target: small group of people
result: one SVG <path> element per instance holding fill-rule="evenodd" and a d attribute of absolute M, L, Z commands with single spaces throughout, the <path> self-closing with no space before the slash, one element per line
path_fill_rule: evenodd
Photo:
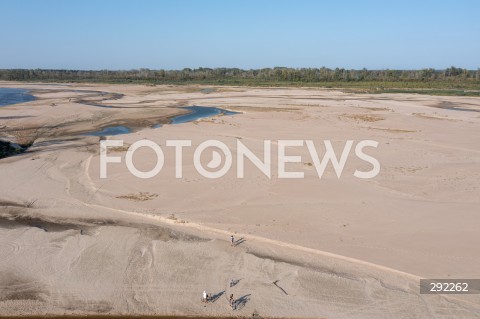
<path fill-rule="evenodd" d="M 233 296 L 233 294 L 230 294 L 229 301 L 230 305 L 232 309 L 232 310 L 236 310 L 236 301 Z M 233 234 L 232 233 L 230 240 L 231 238 L 231 246 L 234 247 L 235 245 L 235 239 Z M 230 287 L 233 287 L 235 284 L 234 280 L 232 279 L 231 278 L 229 285 L 230 283 Z"/>
<path fill-rule="evenodd" d="M 207 303 L 211 300 L 211 295 L 206 292 L 206 290 L 204 290 L 202 296 L 202 302 Z"/>
<path fill-rule="evenodd" d="M 202 302 L 207 303 L 211 301 L 212 300 L 212 296 L 204 290 L 202 294 Z M 236 310 L 236 305 L 237 301 L 234 299 L 233 294 L 230 294 L 229 301 L 232 310 Z M 231 235 L 230 239 L 231 241 L 231 246 L 234 247 L 235 245 L 235 239 L 234 235 Z M 234 281 L 232 278 L 229 282 L 230 287 L 232 287 L 236 285 L 237 281 Z"/>
<path fill-rule="evenodd" d="M 202 301 L 203 303 L 207 303 L 211 301 L 212 300 L 211 295 L 204 290 L 202 296 Z M 232 310 L 236 310 L 236 300 L 234 299 L 233 294 L 230 294 L 229 301 L 230 307 L 231 305 Z"/>

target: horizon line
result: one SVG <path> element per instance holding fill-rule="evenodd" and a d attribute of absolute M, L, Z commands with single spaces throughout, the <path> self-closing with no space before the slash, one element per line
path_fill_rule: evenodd
<path fill-rule="evenodd" d="M 103 68 L 99 69 L 61 68 L 0 68 L 0 70 L 33 70 L 56 71 L 83 71 L 87 72 L 96 71 L 110 71 L 114 72 L 129 71 L 183 71 L 187 70 L 191 71 L 200 70 L 233 69 L 244 71 L 274 69 L 289 69 L 293 70 L 314 69 L 322 70 L 320 69 L 335 70 L 360 71 L 364 70 L 371 71 L 420 71 L 425 70 L 444 71 L 452 68 L 470 71 L 480 71 L 480 67 L 470 69 L 470 68 L 457 67 L 453 65 L 450 66 L 445 68 L 423 67 L 425 68 L 404 68 L 406 69 L 398 68 L 357 68 L 333 67 L 328 67 L 324 66 L 320 67 L 299 67 L 279 66 L 255 68 L 227 67 L 223 66 L 219 67 L 187 67 L 174 69 L 160 68 L 153 68 L 143 67 L 124 69 L 113 69 Z"/>

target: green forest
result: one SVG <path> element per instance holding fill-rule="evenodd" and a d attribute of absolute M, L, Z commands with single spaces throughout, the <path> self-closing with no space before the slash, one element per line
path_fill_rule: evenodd
<path fill-rule="evenodd" d="M 397 89 L 438 89 L 461 90 L 480 90 L 480 70 L 470 70 L 453 67 L 442 70 L 431 69 L 413 70 L 355 70 L 339 68 L 334 69 L 324 68 L 291 68 L 281 67 L 245 70 L 237 68 L 205 68 L 174 70 L 157 70 L 143 69 L 110 71 L 112 70 L 59 70 L 37 69 L 6 69 L 0 70 L 0 80 L 9 81 L 73 82 L 122 83 L 171 84 L 241 85 L 256 86 L 310 86 L 344 88 L 358 88 L 382 90 Z"/>

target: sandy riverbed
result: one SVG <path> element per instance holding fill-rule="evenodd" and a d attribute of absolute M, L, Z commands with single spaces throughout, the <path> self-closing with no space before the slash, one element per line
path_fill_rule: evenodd
<path fill-rule="evenodd" d="M 469 97 L 445 97 L 408 94 L 348 94 L 337 90 L 221 87 L 212 91 L 196 86 L 82 85 L 57 86 L 2 82 L 0 87 L 31 88 L 38 100 L 0 108 L 0 138 L 20 143 L 35 142 L 25 154 L 0 160 L 0 315 L 86 313 L 109 314 L 224 315 L 343 318 L 480 318 L 480 295 L 419 295 L 419 278 L 480 278 L 479 213 L 480 196 L 480 99 Z M 322 140 L 331 140 L 338 154 L 347 140 L 376 140 L 380 146 L 367 152 L 381 162 L 381 174 L 367 181 L 352 176 L 356 169 L 368 170 L 368 164 L 351 155 L 340 179 L 330 165 L 320 180 L 306 147 L 295 148 L 291 155 L 302 155 L 302 162 L 288 167 L 305 173 L 305 179 L 279 179 L 275 165 L 271 180 L 251 165 L 247 165 L 245 179 L 236 178 L 235 169 L 218 179 L 208 179 L 197 173 L 192 163 L 194 146 L 184 150 L 183 179 L 175 178 L 173 149 L 165 147 L 166 139 L 191 139 L 195 147 L 207 139 L 218 139 L 234 150 L 238 139 L 258 155 L 263 154 L 263 139 L 275 141 L 283 139 L 314 140 L 320 151 Z M 143 138 L 159 143 L 165 153 L 165 164 L 159 176 L 145 180 L 132 175 L 123 163 L 108 165 L 108 179 L 99 178 L 99 137 L 79 135 L 114 124 L 133 127 L 131 134 L 107 137 L 124 140 L 125 146 L 109 154 L 124 157 L 127 146 Z M 168 123 L 168 118 L 185 111 L 174 107 L 188 105 L 215 106 L 243 113 L 233 116 L 219 116 L 190 123 L 150 128 L 155 124 Z M 156 157 L 147 149 L 139 149 L 134 158 L 138 169 L 151 169 Z M 199 301 L 204 288 L 219 299 L 207 305 Z M 226 300 L 231 293 L 239 300 L 239 310 L 231 311 Z M 228 241 L 231 233 L 243 242 L 232 248 Z M 240 280 L 233 288 L 228 285 L 230 279 Z"/>

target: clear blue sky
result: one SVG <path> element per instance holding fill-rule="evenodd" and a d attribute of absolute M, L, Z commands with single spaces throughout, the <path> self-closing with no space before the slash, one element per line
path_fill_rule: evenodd
<path fill-rule="evenodd" d="M 375 1 L 337 1 L 209 0 L 120 1 L 100 0 L 0 0 L 0 68 L 124 69 L 144 68 L 157 69 L 174 69 L 204 67 L 224 67 L 257 68 L 278 66 L 299 67 L 334 67 L 381 69 L 395 69 L 444 68 L 452 65 L 472 69 L 480 68 L 480 0 L 435 1 L 431 0 Z"/>

